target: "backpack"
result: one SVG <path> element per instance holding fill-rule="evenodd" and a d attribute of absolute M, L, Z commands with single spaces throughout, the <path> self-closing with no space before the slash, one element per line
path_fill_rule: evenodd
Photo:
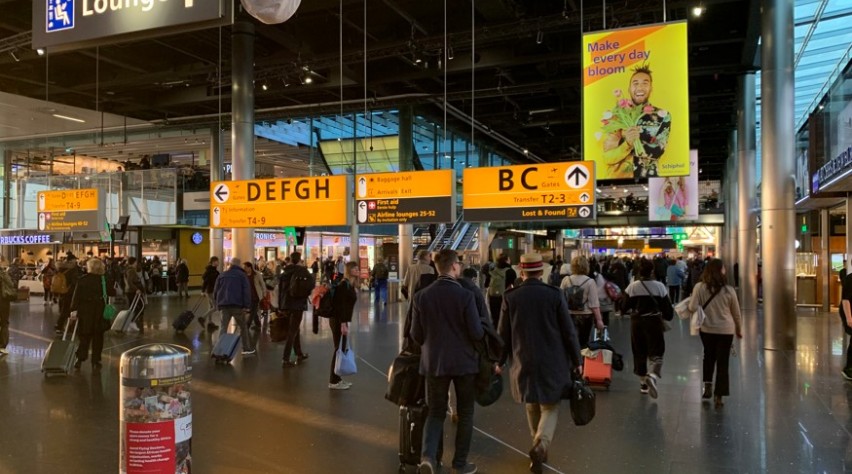
<path fill-rule="evenodd" d="M 376 280 L 387 279 L 389 275 L 388 267 L 382 263 L 376 266 L 374 273 L 374 277 Z"/>
<path fill-rule="evenodd" d="M 7 272 L 0 271 L 3 274 L 0 277 L 0 285 L 2 288 L 0 291 L 0 297 L 5 300 L 13 301 L 17 300 L 17 291 L 11 278 Z"/>
<path fill-rule="evenodd" d="M 491 279 L 488 288 L 488 296 L 501 296 L 505 292 L 507 268 L 496 268 L 490 271 Z"/>
<path fill-rule="evenodd" d="M 288 296 L 294 298 L 302 300 L 307 299 L 311 294 L 314 289 L 315 285 L 314 279 L 306 267 L 301 266 L 297 266 L 292 276 L 291 276 L 288 288 Z"/>
<path fill-rule="evenodd" d="M 325 318 L 330 318 L 334 316 L 333 300 L 335 291 L 338 283 L 334 283 L 330 284 L 325 284 L 317 287 L 312 296 L 311 301 L 314 307 L 314 315 Z"/>
<path fill-rule="evenodd" d="M 591 279 L 587 277 L 587 280 L 580 285 L 574 285 L 573 283 L 568 287 L 563 290 L 568 304 L 569 310 L 575 312 L 580 312 L 585 311 L 586 300 L 583 288 Z"/>
<path fill-rule="evenodd" d="M 610 281 L 606 281 L 604 285 L 604 289 L 606 293 L 608 298 L 614 302 L 618 301 L 621 297 L 621 290 L 617 285 Z"/>
<path fill-rule="evenodd" d="M 68 270 L 57 272 L 53 277 L 51 284 L 51 292 L 55 294 L 63 295 L 68 293 L 70 288 L 69 287 L 67 279 L 66 274 Z"/>

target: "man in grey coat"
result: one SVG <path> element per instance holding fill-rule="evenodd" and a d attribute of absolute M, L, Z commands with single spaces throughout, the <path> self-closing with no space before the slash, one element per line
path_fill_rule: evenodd
<path fill-rule="evenodd" d="M 462 270 L 456 251 L 445 249 L 436 254 L 435 261 L 439 274 L 438 280 L 415 294 L 413 300 L 411 336 L 422 349 L 420 372 L 426 379 L 427 403 L 429 411 L 424 430 L 424 439 L 419 474 L 432 474 L 437 466 L 437 454 L 448 406 L 448 392 L 451 382 L 455 388 L 459 421 L 456 434 L 455 449 L 452 465 L 454 474 L 474 474 L 477 467 L 467 461 L 473 430 L 473 420 L 476 385 L 476 376 L 479 372 L 478 359 L 474 344 L 485 336 L 473 293 L 463 288 L 457 280 Z"/>
<path fill-rule="evenodd" d="M 559 403 L 564 389 L 571 381 L 572 369 L 578 376 L 582 372 L 579 344 L 575 327 L 565 298 L 560 290 L 541 281 L 544 267 L 541 254 L 523 254 L 520 261 L 520 267 L 524 280 L 523 284 L 507 292 L 504 297 L 498 331 L 505 345 L 501 366 L 511 357 L 511 364 L 509 381 L 514 399 L 518 402 L 525 403 L 528 421 L 533 440 L 533 446 L 529 453 L 531 462 L 530 471 L 541 474 L 557 424 Z"/>

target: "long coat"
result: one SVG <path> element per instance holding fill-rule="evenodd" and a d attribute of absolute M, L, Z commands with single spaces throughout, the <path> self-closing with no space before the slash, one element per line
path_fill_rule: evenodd
<path fill-rule="evenodd" d="M 103 318 L 103 313 L 105 305 L 101 280 L 102 275 L 88 274 L 79 279 L 73 295 L 71 306 L 71 311 L 77 311 L 78 325 L 77 332 L 82 335 L 94 334 L 99 331 L 102 332 L 108 329 L 109 325 Z"/>
<path fill-rule="evenodd" d="M 498 331 L 504 343 L 504 361 L 511 356 L 510 384 L 514 400 L 523 403 L 556 404 L 560 401 L 563 390 L 570 381 L 571 372 L 580 362 L 580 348 L 576 330 L 565 298 L 560 290 L 537 279 L 530 279 L 505 294 Z"/>

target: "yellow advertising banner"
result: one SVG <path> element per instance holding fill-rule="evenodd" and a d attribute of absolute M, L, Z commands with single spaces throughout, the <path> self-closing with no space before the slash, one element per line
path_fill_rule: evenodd
<path fill-rule="evenodd" d="M 588 33 L 583 35 L 583 121 L 584 159 L 596 162 L 597 180 L 626 179 L 690 175 L 690 165 L 687 23 L 682 21 L 641 27 Z"/>

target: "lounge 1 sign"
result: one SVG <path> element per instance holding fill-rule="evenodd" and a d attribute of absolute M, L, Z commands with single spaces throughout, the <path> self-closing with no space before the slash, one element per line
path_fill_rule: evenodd
<path fill-rule="evenodd" d="M 852 172 L 852 144 L 844 149 L 833 159 L 825 164 L 819 169 L 814 178 L 813 187 L 813 192 L 815 193 L 822 189 L 824 189 L 832 184 L 839 178 Z"/>
<path fill-rule="evenodd" d="M 123 40 L 139 39 L 228 24 L 232 22 L 233 1 L 229 0 L 33 0 L 32 30 L 33 38 L 32 48 L 48 48 L 51 52 L 82 48 Z"/>

